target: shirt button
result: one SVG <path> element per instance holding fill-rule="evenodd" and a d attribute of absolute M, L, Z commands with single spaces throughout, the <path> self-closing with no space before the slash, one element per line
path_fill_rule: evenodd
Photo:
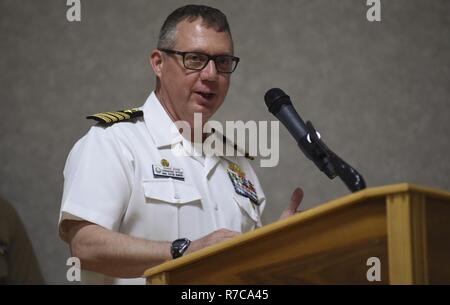
<path fill-rule="evenodd" d="M 217 205 L 213 208 L 217 211 L 219 210 Z"/>

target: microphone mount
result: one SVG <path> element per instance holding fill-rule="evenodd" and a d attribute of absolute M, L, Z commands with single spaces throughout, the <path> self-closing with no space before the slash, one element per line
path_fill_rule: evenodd
<path fill-rule="evenodd" d="M 320 138 L 320 136 L 310 121 L 306 121 L 306 128 L 308 133 L 308 137 L 303 137 L 301 141 L 297 144 L 303 152 L 309 159 L 315 163 L 317 167 L 331 179 L 333 179 L 337 176 L 341 179 L 351 192 L 355 192 L 366 188 L 366 184 L 362 175 L 355 169 L 330 150 Z"/>

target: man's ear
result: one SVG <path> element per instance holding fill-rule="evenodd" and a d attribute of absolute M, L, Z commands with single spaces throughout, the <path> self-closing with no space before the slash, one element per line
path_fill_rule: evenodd
<path fill-rule="evenodd" d="M 162 54 L 162 52 L 156 49 L 152 51 L 149 57 L 149 61 L 151 65 L 153 70 L 157 77 L 161 78 L 163 63 Z"/>

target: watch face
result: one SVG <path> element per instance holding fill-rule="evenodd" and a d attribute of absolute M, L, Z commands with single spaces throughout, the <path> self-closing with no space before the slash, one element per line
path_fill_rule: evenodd
<path fill-rule="evenodd" d="M 178 239 L 174 241 L 173 246 L 179 249 L 181 247 L 187 242 L 185 239 Z"/>
<path fill-rule="evenodd" d="M 186 238 L 181 238 L 183 239 L 178 239 L 173 242 L 172 245 L 171 250 L 173 258 L 177 258 L 183 255 L 190 243 L 190 241 Z"/>

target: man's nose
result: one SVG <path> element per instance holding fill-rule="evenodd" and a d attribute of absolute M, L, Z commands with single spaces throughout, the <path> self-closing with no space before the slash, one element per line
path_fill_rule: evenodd
<path fill-rule="evenodd" d="M 217 80 L 218 74 L 218 72 L 215 65 L 215 63 L 212 59 L 210 60 L 209 60 L 206 66 L 203 70 L 201 70 L 200 76 L 202 80 L 206 80 L 213 81 Z"/>

